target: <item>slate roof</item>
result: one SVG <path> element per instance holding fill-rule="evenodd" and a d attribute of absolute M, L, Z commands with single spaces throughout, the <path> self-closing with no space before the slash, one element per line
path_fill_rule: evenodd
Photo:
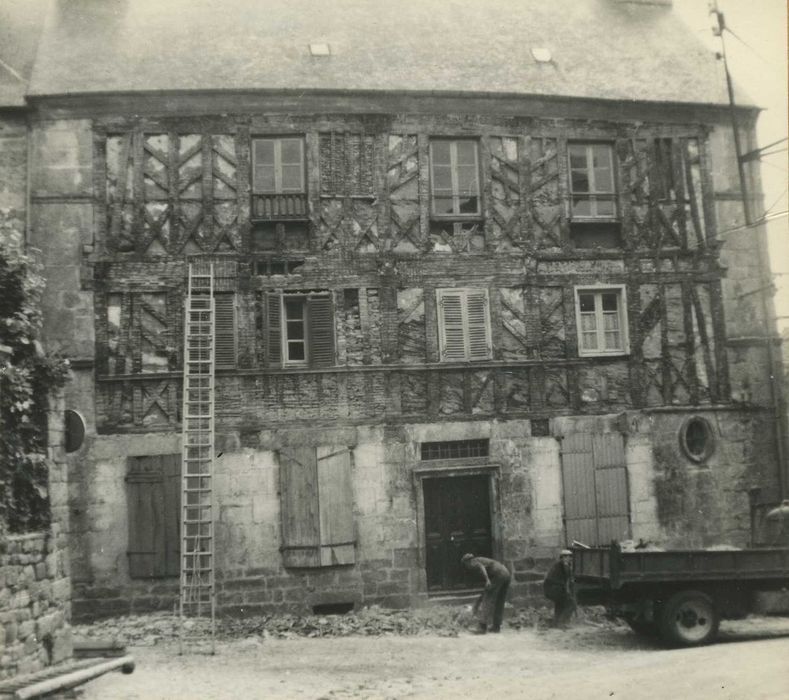
<path fill-rule="evenodd" d="M 46 11 L 48 0 L 0 0 L 0 107 L 24 107 L 26 93 L 36 54 L 36 50 Z"/>
<path fill-rule="evenodd" d="M 254 89 L 505 93 L 666 102 L 726 104 L 727 99 L 720 64 L 669 7 L 604 0 L 74 0 L 60 1 L 45 29 L 28 94 L 34 95 L 128 91 Z M 330 57 L 311 57 L 308 45 L 322 41 L 331 45 Z M 553 61 L 543 64 L 534 59 L 531 48 L 549 48 Z"/>

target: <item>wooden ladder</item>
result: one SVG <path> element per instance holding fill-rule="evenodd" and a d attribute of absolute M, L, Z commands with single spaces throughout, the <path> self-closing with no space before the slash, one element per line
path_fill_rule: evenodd
<path fill-rule="evenodd" d="M 189 263 L 187 298 L 185 307 L 182 436 L 181 564 L 180 585 L 180 650 L 183 654 L 187 639 L 194 639 L 204 644 L 207 640 L 204 627 L 191 618 L 210 618 L 210 653 L 215 653 L 215 620 L 216 606 L 214 556 L 214 518 L 213 495 L 215 359 L 214 263 L 206 261 Z"/>

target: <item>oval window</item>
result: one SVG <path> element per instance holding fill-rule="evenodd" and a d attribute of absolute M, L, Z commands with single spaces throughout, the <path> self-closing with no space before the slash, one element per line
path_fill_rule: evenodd
<path fill-rule="evenodd" d="M 715 444 L 714 434 L 708 420 L 695 416 L 688 419 L 684 422 L 680 431 L 680 443 L 683 450 L 690 459 L 696 462 L 702 462 L 712 454 Z"/>

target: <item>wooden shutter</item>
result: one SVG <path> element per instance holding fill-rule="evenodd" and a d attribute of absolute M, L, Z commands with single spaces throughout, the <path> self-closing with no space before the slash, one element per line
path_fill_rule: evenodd
<path fill-rule="evenodd" d="M 175 454 L 162 456 L 164 496 L 164 539 L 165 561 L 165 576 L 180 576 L 180 564 L 181 540 L 180 536 L 181 520 L 180 514 L 181 492 L 181 454 Z"/>
<path fill-rule="evenodd" d="M 629 500 L 623 438 L 619 433 L 602 434 L 576 433 L 565 437 L 562 442 L 562 474 L 566 535 L 568 543 L 574 540 L 590 545 L 606 545 L 613 539 L 620 540 L 630 538 Z"/>
<path fill-rule="evenodd" d="M 272 367 L 281 365 L 282 359 L 281 334 L 281 295 L 278 293 L 268 293 L 266 296 L 266 314 L 267 338 L 266 338 L 268 357 L 268 365 Z"/>
<path fill-rule="evenodd" d="M 236 343 L 235 294 L 215 294 L 215 367 L 235 367 L 237 354 Z"/>
<path fill-rule="evenodd" d="M 317 465 L 315 447 L 293 447 L 279 452 L 281 508 L 283 562 L 285 566 L 296 567 L 314 567 L 320 565 L 320 529 L 318 501 Z"/>
<path fill-rule="evenodd" d="M 332 302 L 330 296 L 315 296 L 307 298 L 307 323 L 309 366 L 315 368 L 335 366 L 334 318 Z"/>
<path fill-rule="evenodd" d="M 129 470 L 126 478 L 128 499 L 128 556 L 129 574 L 131 578 L 151 578 L 164 576 L 166 569 L 166 559 L 164 543 L 165 519 L 165 498 L 161 457 L 130 457 Z"/>
<path fill-rule="evenodd" d="M 350 450 L 344 446 L 318 446 L 317 453 L 318 493 L 320 521 L 320 562 L 322 566 L 353 564 L 355 560 L 355 538 L 353 512 L 353 499 Z"/>
<path fill-rule="evenodd" d="M 469 290 L 466 295 L 467 332 L 468 344 L 468 360 L 482 360 L 491 358 L 491 351 L 488 295 L 487 290 Z"/>
<path fill-rule="evenodd" d="M 344 446 L 323 446 L 317 447 L 296 447 L 281 451 L 279 456 L 280 470 L 283 563 L 287 567 L 312 567 L 351 564 L 355 562 L 355 541 L 350 450 Z"/>
<path fill-rule="evenodd" d="M 461 290 L 437 290 L 439 333 L 440 357 L 441 361 L 462 361 L 466 359 L 465 342 L 465 332 L 463 308 L 463 294 Z"/>

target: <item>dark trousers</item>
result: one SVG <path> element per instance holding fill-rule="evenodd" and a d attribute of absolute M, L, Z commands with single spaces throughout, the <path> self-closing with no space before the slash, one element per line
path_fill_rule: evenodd
<path fill-rule="evenodd" d="M 499 631 L 502 623 L 505 600 L 510 582 L 509 578 L 502 578 L 493 580 L 490 588 L 484 591 L 477 602 L 479 624 L 481 629 L 490 629 L 495 632 Z"/>
<path fill-rule="evenodd" d="M 554 601 L 554 624 L 558 626 L 565 626 L 569 624 L 576 610 L 576 602 L 572 596 L 564 596 Z"/>

